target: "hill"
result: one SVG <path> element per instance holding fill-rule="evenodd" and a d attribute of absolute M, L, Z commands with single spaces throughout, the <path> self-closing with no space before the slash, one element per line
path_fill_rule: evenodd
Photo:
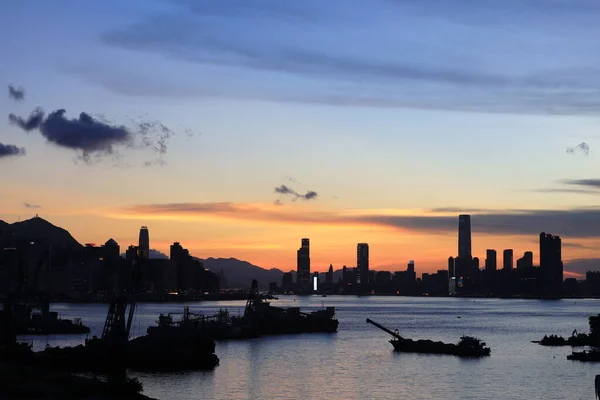
<path fill-rule="evenodd" d="M 23 221 L 10 224 L 0 221 L 0 246 L 4 247 L 11 246 L 17 243 L 34 242 L 41 245 L 73 249 L 79 249 L 83 246 L 74 239 L 69 232 L 62 228 L 56 226 L 47 221 L 37 216 L 33 218 Z"/>
<path fill-rule="evenodd" d="M 270 282 L 275 282 L 279 285 L 281 285 L 282 278 L 284 271 L 275 268 L 271 269 L 264 269 L 251 263 L 233 258 L 211 258 L 204 259 L 196 258 L 203 263 L 204 267 L 214 272 L 219 275 L 222 269 L 227 281 L 228 287 L 233 288 L 249 288 L 253 278 L 258 281 L 260 290 L 267 290 Z"/>

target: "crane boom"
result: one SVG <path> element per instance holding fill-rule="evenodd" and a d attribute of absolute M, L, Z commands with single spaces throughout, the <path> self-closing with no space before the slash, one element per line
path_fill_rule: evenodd
<path fill-rule="evenodd" d="M 371 324 L 386 332 L 391 335 L 400 340 L 404 340 L 403 339 L 396 330 L 396 332 L 395 332 L 387 328 L 372 320 L 368 318 L 367 317 L 366 322 Z"/>

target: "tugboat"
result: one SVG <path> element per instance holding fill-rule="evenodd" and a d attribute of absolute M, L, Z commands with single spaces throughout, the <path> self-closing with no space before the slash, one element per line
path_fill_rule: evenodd
<path fill-rule="evenodd" d="M 486 343 L 481 341 L 477 338 L 466 336 L 462 336 L 458 344 L 451 344 L 440 342 L 436 342 L 429 340 L 415 340 L 403 338 L 398 332 L 394 332 L 375 322 L 367 318 L 366 322 L 371 324 L 388 333 L 394 337 L 390 341 L 396 352 L 428 354 L 436 354 L 453 355 L 464 358 L 475 358 L 489 356 L 491 352 L 491 348 L 485 347 Z"/>

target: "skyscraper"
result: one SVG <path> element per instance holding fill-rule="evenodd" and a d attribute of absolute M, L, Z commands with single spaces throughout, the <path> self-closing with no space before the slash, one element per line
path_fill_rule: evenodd
<path fill-rule="evenodd" d="M 563 265 L 561 253 L 561 240 L 559 236 L 555 236 L 542 232 L 540 235 L 540 267 L 542 278 L 545 283 L 545 288 L 548 295 L 560 295 L 562 291 L 563 277 Z"/>
<path fill-rule="evenodd" d="M 497 267 L 497 254 L 496 250 L 491 249 L 487 249 L 486 252 L 485 270 L 488 271 L 496 271 Z"/>
<path fill-rule="evenodd" d="M 505 249 L 503 253 L 503 269 L 506 270 L 512 270 L 513 268 L 513 249 Z"/>
<path fill-rule="evenodd" d="M 360 281 L 362 285 L 369 284 L 369 248 L 367 243 L 357 243 L 357 267 L 360 273 Z"/>
<path fill-rule="evenodd" d="M 471 260 L 472 256 L 471 239 L 471 226 L 470 215 L 459 215 L 458 240 L 458 257 L 467 260 Z"/>
<path fill-rule="evenodd" d="M 139 242 L 138 247 L 139 245 L 140 256 L 145 259 L 149 259 L 149 251 L 150 247 L 149 242 L 149 234 L 148 229 L 146 226 L 142 226 L 140 230 L 139 237 Z"/>
<path fill-rule="evenodd" d="M 297 282 L 299 287 L 303 290 L 310 290 L 311 286 L 310 262 L 309 239 L 307 238 L 303 238 L 301 242 L 301 246 L 297 252 Z"/>

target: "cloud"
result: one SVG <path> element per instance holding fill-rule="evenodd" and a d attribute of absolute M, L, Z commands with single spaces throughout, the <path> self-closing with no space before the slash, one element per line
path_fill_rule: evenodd
<path fill-rule="evenodd" d="M 557 182 L 563 185 L 570 186 L 575 186 L 579 188 L 547 188 L 533 190 L 537 192 L 550 193 L 560 193 L 581 194 L 585 194 L 600 195 L 600 179 L 565 179 L 557 181 Z"/>
<path fill-rule="evenodd" d="M 600 7 L 587 0 L 568 7 L 561 1 L 526 0 L 501 2 L 468 0 L 450 7 L 447 2 L 436 0 L 421 3 L 410 0 L 367 1 L 357 0 L 350 9 L 341 2 L 302 1 L 294 2 L 254 1 L 250 7 L 244 0 L 231 0 L 227 2 L 172 0 L 170 10 L 125 27 L 104 33 L 103 42 L 123 49 L 153 53 L 206 66 L 224 66 L 220 72 L 234 76 L 239 72 L 270 74 L 274 78 L 286 75 L 292 79 L 273 79 L 284 86 L 262 89 L 269 84 L 268 79 L 247 79 L 235 90 L 223 95 L 235 98 L 254 98 L 347 106 L 398 107 L 489 112 L 575 114 L 600 114 L 600 83 L 597 79 L 599 70 L 593 33 L 600 33 L 596 22 L 600 15 Z M 180 85 L 177 90 L 165 83 L 161 89 L 134 75 L 134 82 L 126 82 L 130 91 L 159 96 L 169 93 L 189 93 L 189 87 L 197 86 L 198 95 L 220 95 L 218 84 L 207 90 L 208 81 Z M 125 91 L 111 76 L 111 83 L 105 78 L 96 78 L 116 90 Z"/>
<path fill-rule="evenodd" d="M 600 189 L 600 179 L 565 179 L 560 181 L 558 181 L 566 185 L 571 185 L 589 187 L 596 189 Z"/>
<path fill-rule="evenodd" d="M 293 189 L 285 185 L 281 185 L 274 189 L 276 193 L 284 195 L 284 196 L 291 195 L 293 200 L 294 201 L 298 199 L 305 200 L 315 200 L 318 196 L 317 192 L 313 191 L 308 191 L 304 194 L 300 194 Z"/>
<path fill-rule="evenodd" d="M 9 85 L 8 88 L 9 93 L 9 97 L 17 101 L 24 100 L 25 94 L 25 89 L 21 87 L 17 88 L 13 85 Z"/>
<path fill-rule="evenodd" d="M 27 153 L 26 152 L 25 148 L 19 147 L 12 145 L 8 144 L 8 145 L 0 143 L 0 158 L 8 157 L 13 156 L 23 156 Z"/>
<path fill-rule="evenodd" d="M 147 218 L 214 218 L 282 224 L 330 225 L 337 226 L 374 226 L 393 229 L 430 233 L 456 234 L 458 225 L 458 215 L 438 215 L 434 214 L 410 215 L 383 213 L 365 213 L 292 210 L 285 206 L 276 205 L 223 203 L 174 203 L 138 205 L 114 210 L 110 215 L 117 217 L 138 217 L 142 215 Z M 479 234 L 538 236 L 542 231 L 558 235 L 571 240 L 575 238 L 593 238 L 600 237 L 600 208 L 576 208 L 563 210 L 499 210 L 471 215 L 472 232 Z"/>
<path fill-rule="evenodd" d="M 27 132 L 38 130 L 47 141 L 60 147 L 77 151 L 80 159 L 87 163 L 98 161 L 105 156 L 110 155 L 119 156 L 116 150 L 120 148 L 149 148 L 156 153 L 163 154 L 167 152 L 169 138 L 174 134 L 169 128 L 157 121 L 150 121 L 141 119 L 135 120 L 131 119 L 131 126 L 113 124 L 101 117 L 94 117 L 87 113 L 81 112 L 78 118 L 69 119 L 66 115 L 66 110 L 60 109 L 52 112 L 46 117 L 44 112 L 39 106 L 26 119 L 10 113 L 9 121 Z"/>
<path fill-rule="evenodd" d="M 588 144 L 584 142 L 583 142 L 578 145 L 574 147 L 570 148 L 569 147 L 566 151 L 567 153 L 572 154 L 579 153 L 587 156 L 590 152 L 590 148 Z"/>
<path fill-rule="evenodd" d="M 146 167 L 157 166 L 163 166 L 167 164 L 166 161 L 165 161 L 161 159 L 156 159 L 154 160 L 146 161 L 142 164 Z"/>
<path fill-rule="evenodd" d="M 25 208 L 34 209 L 38 209 L 43 208 L 39 205 L 33 204 L 32 203 L 24 202 L 23 205 Z"/>
<path fill-rule="evenodd" d="M 571 272 L 585 275 L 586 272 L 591 271 L 600 271 L 600 258 L 581 258 L 579 259 L 573 259 L 564 261 L 564 269 Z"/>

